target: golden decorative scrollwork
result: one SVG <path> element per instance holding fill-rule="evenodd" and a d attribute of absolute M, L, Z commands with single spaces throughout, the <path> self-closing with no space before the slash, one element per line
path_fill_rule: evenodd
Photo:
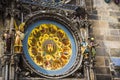
<path fill-rule="evenodd" d="M 69 61 L 72 53 L 72 49 L 70 41 L 66 33 L 60 28 L 53 24 L 42 24 L 38 26 L 33 29 L 30 34 L 28 40 L 28 48 L 29 54 L 33 61 L 38 65 L 43 68 L 47 70 L 57 70 L 63 68 Z"/>

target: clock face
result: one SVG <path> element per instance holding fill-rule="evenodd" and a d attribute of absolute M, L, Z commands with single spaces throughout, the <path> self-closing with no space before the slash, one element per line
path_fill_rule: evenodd
<path fill-rule="evenodd" d="M 60 75 L 68 71 L 74 64 L 76 60 L 77 55 L 76 51 L 76 44 L 73 36 L 69 30 L 63 25 L 55 21 L 49 20 L 39 20 L 29 25 L 29 26 L 26 31 L 26 35 L 23 41 L 23 47 L 24 53 L 28 63 L 37 71 L 43 74 L 51 76 L 56 75 Z"/>
<path fill-rule="evenodd" d="M 51 23 L 44 23 L 42 24 L 41 24 L 37 26 L 33 29 L 29 35 L 27 44 L 28 48 L 28 52 L 34 63 L 41 67 L 42 68 L 46 69 L 47 70 L 58 70 L 62 68 L 66 65 L 67 65 L 70 59 L 72 52 L 72 48 L 70 40 L 68 36 L 65 32 L 65 31 L 60 28 L 56 25 Z"/>

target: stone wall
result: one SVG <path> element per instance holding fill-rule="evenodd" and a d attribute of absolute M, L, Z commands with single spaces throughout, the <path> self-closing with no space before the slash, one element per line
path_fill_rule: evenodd
<path fill-rule="evenodd" d="M 120 5 L 116 5 L 113 1 L 110 3 L 105 3 L 105 1 L 103 0 L 93 0 L 93 11 L 90 17 L 93 22 L 93 27 L 92 25 L 93 33 L 93 34 L 96 40 L 96 42 L 100 44 L 100 46 L 98 46 L 96 50 L 97 50 L 97 54 L 96 61 L 97 59 L 96 66 L 96 72 L 98 79 L 101 75 L 103 79 L 99 79 L 102 80 L 109 80 L 109 76 L 111 76 L 111 74 L 109 68 L 109 64 L 111 61 L 111 59 L 109 58 L 113 57 L 117 58 L 120 57 Z"/>

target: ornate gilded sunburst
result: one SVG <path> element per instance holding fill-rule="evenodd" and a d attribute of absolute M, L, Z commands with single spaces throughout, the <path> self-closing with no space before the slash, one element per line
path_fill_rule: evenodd
<path fill-rule="evenodd" d="M 28 38 L 28 42 L 27 40 L 28 46 L 28 50 L 29 54 L 33 61 L 35 63 L 39 66 L 47 70 L 57 70 L 63 68 L 69 61 L 72 54 L 72 49 L 70 41 L 68 37 L 64 31 L 60 28 L 53 24 L 49 24 L 50 23 L 46 24 L 40 24 L 40 25 L 35 27 L 31 32 Z"/>

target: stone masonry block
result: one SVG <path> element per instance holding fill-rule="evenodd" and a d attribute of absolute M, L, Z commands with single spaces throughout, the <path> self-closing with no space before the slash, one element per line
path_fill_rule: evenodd
<path fill-rule="evenodd" d="M 96 80 L 112 80 L 111 75 L 96 75 Z"/>
<path fill-rule="evenodd" d="M 109 25 L 110 28 L 113 29 L 120 29 L 120 23 L 114 23 L 110 22 Z"/>
<path fill-rule="evenodd" d="M 120 48 L 111 48 L 110 51 L 111 56 L 114 57 L 120 57 Z"/>
<path fill-rule="evenodd" d="M 95 67 L 96 66 L 97 67 L 101 67 L 105 66 L 105 58 L 100 56 L 96 56 L 95 60 L 96 59 Z"/>
<path fill-rule="evenodd" d="M 105 8 L 103 7 L 104 5 L 102 0 L 101 0 L 94 0 L 93 4 L 94 2 L 94 7 L 98 8 L 102 8 L 100 7 Z"/>
<path fill-rule="evenodd" d="M 120 16 L 120 12 L 116 12 L 110 11 L 110 16 Z"/>
<path fill-rule="evenodd" d="M 109 16 L 109 12 L 106 10 L 100 10 L 99 12 L 98 10 L 98 15 L 104 17 Z"/>
<path fill-rule="evenodd" d="M 119 29 L 119 33 L 120 35 L 120 31 Z"/>
<path fill-rule="evenodd" d="M 120 18 L 118 18 L 118 22 L 120 22 Z"/>
<path fill-rule="evenodd" d="M 95 15 L 91 14 L 90 16 L 89 14 L 89 19 L 94 20 L 98 20 L 99 19 L 97 15 Z"/>
<path fill-rule="evenodd" d="M 93 10 L 92 13 L 92 14 L 96 14 L 97 16 L 98 12 L 97 10 Z"/>
<path fill-rule="evenodd" d="M 111 41 L 120 41 L 120 36 L 106 36 L 106 40 Z"/>
<path fill-rule="evenodd" d="M 93 31 L 93 33 L 96 35 L 100 35 L 100 30 L 95 28 L 94 26 Z"/>
<path fill-rule="evenodd" d="M 95 33 L 95 39 L 98 40 L 103 40 L 104 39 L 104 35 L 96 35 Z"/>
<path fill-rule="evenodd" d="M 108 25 L 109 26 L 107 21 L 99 21 L 99 25 L 98 26 L 104 30 L 104 29 L 108 29 Z"/>
<path fill-rule="evenodd" d="M 119 31 L 119 29 L 113 29 L 115 30 L 110 30 L 110 35 L 116 36 L 120 36 Z"/>
<path fill-rule="evenodd" d="M 95 40 L 96 38 L 96 43 L 100 45 L 96 47 L 100 47 L 104 48 L 105 46 L 103 40 L 98 40 L 96 37 Z"/>
<path fill-rule="evenodd" d="M 104 43 L 107 48 L 120 48 L 120 41 L 111 41 L 105 40 Z"/>
<path fill-rule="evenodd" d="M 101 75 L 106 74 L 110 74 L 110 71 L 108 67 L 97 67 L 95 68 L 96 74 L 103 74 Z"/>
<path fill-rule="evenodd" d="M 119 12 L 120 10 L 119 6 L 115 4 L 114 3 L 114 2 L 110 4 L 108 8 L 107 6 L 107 10 L 112 12 L 116 11 L 114 12 Z"/>
<path fill-rule="evenodd" d="M 96 48 L 96 55 L 99 56 L 107 56 L 107 53 L 105 48 Z"/>

